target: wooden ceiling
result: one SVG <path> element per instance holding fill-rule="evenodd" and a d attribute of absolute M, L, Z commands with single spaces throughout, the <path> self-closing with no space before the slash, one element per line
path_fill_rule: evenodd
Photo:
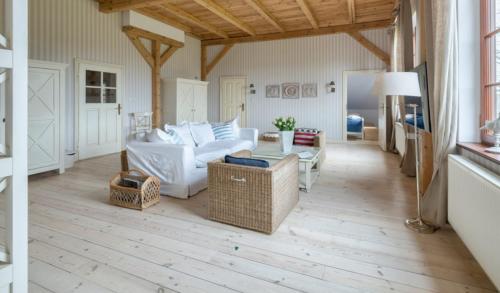
<path fill-rule="evenodd" d="M 392 14 L 396 0 L 97 0 L 100 6 L 100 10 L 107 13 L 128 10 L 133 10 L 178 28 L 202 40 L 203 45 L 225 44 L 254 41 L 288 38 L 342 32 L 356 32 L 364 29 L 384 27 L 389 26 L 393 18 Z"/>

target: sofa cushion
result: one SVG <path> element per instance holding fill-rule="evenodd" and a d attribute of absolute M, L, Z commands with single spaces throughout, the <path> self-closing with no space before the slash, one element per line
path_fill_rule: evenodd
<path fill-rule="evenodd" d="M 216 140 L 229 140 L 236 139 L 236 136 L 233 129 L 233 125 L 229 123 L 223 123 L 221 124 L 213 124 L 212 127 L 214 135 Z"/>
<path fill-rule="evenodd" d="M 294 144 L 297 145 L 314 146 L 314 137 L 320 132 L 316 129 L 306 128 L 296 128 L 294 134 Z"/>
<path fill-rule="evenodd" d="M 185 123 L 177 126 L 169 125 L 165 125 L 165 131 L 167 131 L 171 130 L 176 132 L 182 140 L 182 144 L 185 144 L 192 147 L 195 147 L 196 145 L 190 131 L 189 126 L 187 123 Z"/>
<path fill-rule="evenodd" d="M 215 138 L 214 133 L 210 124 L 206 123 L 190 123 L 189 126 L 191 133 L 195 143 L 199 147 L 206 145 L 208 143 L 215 141 Z"/>
<path fill-rule="evenodd" d="M 251 141 L 235 139 L 236 140 L 227 140 L 217 141 L 211 142 L 201 147 L 195 148 L 194 151 L 197 168 L 203 168 L 207 167 L 207 163 L 211 161 L 219 159 L 223 159 L 225 155 L 231 154 L 243 150 L 251 150 L 253 144 Z"/>
<path fill-rule="evenodd" d="M 225 159 L 225 163 L 231 164 L 235 164 L 239 165 L 256 167 L 265 168 L 269 168 L 269 162 L 264 160 L 248 158 L 234 157 L 226 154 Z"/>
<path fill-rule="evenodd" d="M 172 144 L 182 144 L 183 142 L 180 136 L 174 131 L 170 129 L 166 132 L 162 130 L 157 128 L 158 129 L 154 129 L 146 134 L 146 140 L 149 142 L 160 142 Z"/>

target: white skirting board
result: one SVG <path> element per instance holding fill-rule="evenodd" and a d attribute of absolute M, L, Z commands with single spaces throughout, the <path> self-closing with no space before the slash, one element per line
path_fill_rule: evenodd
<path fill-rule="evenodd" d="M 499 248 L 500 238 L 500 229 L 498 229 L 498 223 L 500 223 L 500 176 L 461 156 L 457 155 L 450 155 L 448 165 L 449 170 L 448 177 L 448 220 L 490 278 L 497 288 L 500 288 L 500 252 Z"/>

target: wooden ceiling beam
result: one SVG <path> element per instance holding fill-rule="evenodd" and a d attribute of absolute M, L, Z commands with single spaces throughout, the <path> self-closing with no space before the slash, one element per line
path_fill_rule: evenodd
<path fill-rule="evenodd" d="M 354 0 L 347 0 L 348 8 L 349 22 L 352 24 L 356 23 L 356 15 L 355 4 Z"/>
<path fill-rule="evenodd" d="M 378 47 L 373 43 L 365 37 L 358 31 L 350 31 L 352 32 L 348 32 L 348 33 L 351 37 L 357 41 L 364 47 L 380 59 L 388 66 L 390 66 L 390 55 Z"/>
<path fill-rule="evenodd" d="M 161 66 L 175 53 L 178 48 L 176 47 L 169 47 L 160 57 L 160 66 Z"/>
<path fill-rule="evenodd" d="M 135 11 L 144 15 L 172 26 L 177 28 L 187 33 L 191 33 L 192 32 L 192 28 L 179 22 L 175 20 L 165 16 L 159 12 L 155 12 L 141 8 L 143 9 L 139 9 L 135 10 Z"/>
<path fill-rule="evenodd" d="M 121 29 L 128 35 L 132 35 L 132 36 L 145 38 L 153 41 L 157 41 L 160 43 L 171 46 L 180 48 L 184 46 L 184 44 L 183 43 L 173 39 L 157 34 L 132 26 L 125 26 Z"/>
<path fill-rule="evenodd" d="M 311 10 L 308 3 L 306 1 L 308 0 L 296 0 L 297 3 L 300 7 L 302 11 L 309 21 L 311 25 L 314 29 L 318 29 L 319 27 L 318 23 Z"/>
<path fill-rule="evenodd" d="M 232 24 L 252 36 L 255 36 L 256 34 L 253 28 L 252 28 L 231 14 L 222 7 L 216 3 L 212 0 L 192 0 L 201 6 L 207 9 L 221 18 Z"/>
<path fill-rule="evenodd" d="M 215 57 L 213 61 L 207 66 L 206 71 L 207 76 L 210 72 L 218 63 L 229 51 L 234 45 L 235 44 L 228 44 L 223 47 L 223 48 Z"/>
<path fill-rule="evenodd" d="M 260 0 L 245 0 L 246 3 L 250 6 L 257 12 L 272 25 L 280 31 L 285 33 L 285 29 L 280 25 L 278 21 L 267 9 L 261 2 Z"/>
<path fill-rule="evenodd" d="M 108 13 L 123 11 L 136 9 L 145 7 L 153 5 L 159 4 L 167 0 L 108 0 L 106 1 L 100 1 L 99 5 L 99 9 L 101 12 Z"/>
<path fill-rule="evenodd" d="M 201 28 L 206 30 L 219 36 L 223 38 L 228 38 L 229 36 L 225 32 L 210 24 L 203 21 L 189 13 L 171 4 L 167 3 L 163 3 L 162 8 L 166 9 L 177 16 L 178 17 L 196 25 Z"/>
<path fill-rule="evenodd" d="M 387 19 L 385 20 L 362 23 L 340 25 L 316 29 L 289 31 L 282 33 L 276 33 L 253 36 L 224 39 L 202 40 L 202 45 L 207 46 L 213 45 L 230 44 L 250 42 L 267 41 L 283 39 L 295 38 L 313 36 L 330 34 L 355 32 L 363 30 L 389 27 L 392 23 L 392 19 Z"/>

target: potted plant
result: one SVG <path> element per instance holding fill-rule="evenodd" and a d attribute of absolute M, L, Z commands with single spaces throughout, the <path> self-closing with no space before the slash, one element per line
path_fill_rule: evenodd
<path fill-rule="evenodd" d="M 282 117 L 278 117 L 273 121 L 273 125 L 279 129 L 280 133 L 281 151 L 286 154 L 290 152 L 292 148 L 293 144 L 294 132 L 296 122 L 295 118 L 291 117 L 286 118 Z"/>

